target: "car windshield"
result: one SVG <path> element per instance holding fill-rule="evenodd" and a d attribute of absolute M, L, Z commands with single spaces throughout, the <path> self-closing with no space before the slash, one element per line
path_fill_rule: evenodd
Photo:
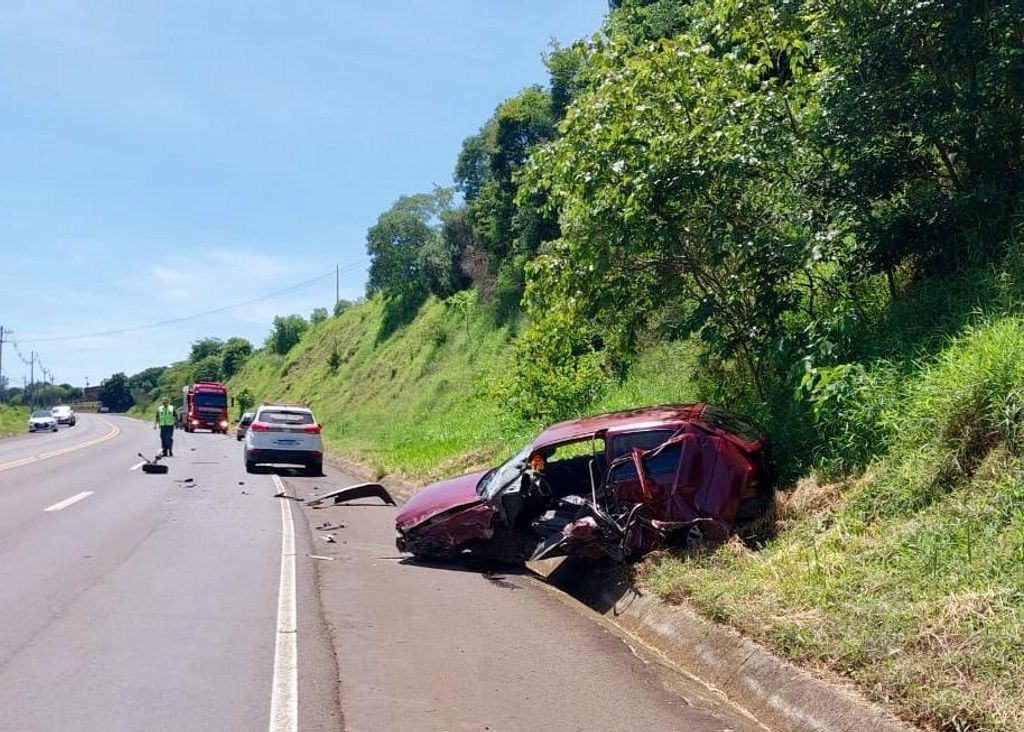
<path fill-rule="evenodd" d="M 498 467 L 487 473 L 478 484 L 476 490 L 477 494 L 488 499 L 492 498 L 517 479 L 525 471 L 526 463 L 533 445 L 529 444 Z"/>
<path fill-rule="evenodd" d="M 195 395 L 194 400 L 194 405 L 202 407 L 221 408 L 226 407 L 227 403 L 225 394 L 219 393 L 200 393 Z"/>
<path fill-rule="evenodd" d="M 251 423 L 253 419 L 254 415 L 250 413 L 247 413 L 242 416 L 240 423 L 242 425 L 247 425 Z"/>
<path fill-rule="evenodd" d="M 34 412 L 30 415 L 34 418 L 44 418 L 53 416 L 49 410 L 38 410 Z"/>

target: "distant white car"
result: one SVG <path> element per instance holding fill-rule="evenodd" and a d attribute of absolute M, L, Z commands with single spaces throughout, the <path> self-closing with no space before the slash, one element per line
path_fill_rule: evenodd
<path fill-rule="evenodd" d="M 28 428 L 29 432 L 45 431 L 56 432 L 60 429 L 57 421 L 52 414 L 50 410 L 38 410 L 31 413 L 28 422 Z"/>
<path fill-rule="evenodd" d="M 322 475 L 323 455 L 321 428 L 310 409 L 299 406 L 265 404 L 258 407 L 256 414 L 245 435 L 244 461 L 247 472 L 253 472 L 258 464 L 284 464 L 305 466 L 307 474 L 317 476 Z"/>
<path fill-rule="evenodd" d="M 70 426 L 75 426 L 77 419 L 75 413 L 71 407 L 66 405 L 59 405 L 54 407 L 50 410 L 53 416 L 59 424 L 66 424 Z"/>

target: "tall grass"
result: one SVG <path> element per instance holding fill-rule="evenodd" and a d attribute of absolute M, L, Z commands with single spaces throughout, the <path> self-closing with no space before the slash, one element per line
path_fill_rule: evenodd
<path fill-rule="evenodd" d="M 12 435 L 26 430 L 29 411 L 28 407 L 13 406 L 4 404 L 0 404 L 0 437 Z"/>
<path fill-rule="evenodd" d="M 712 616 L 728 621 L 798 661 L 857 680 L 875 698 L 892 704 L 908 719 L 940 729 L 1024 729 L 1024 468 L 1020 441 L 1024 420 L 1024 319 L 1007 315 L 970 326 L 903 382 L 898 392 L 877 395 L 881 405 L 871 420 L 882 427 L 883 453 L 859 480 L 829 485 L 810 479 L 782 499 L 782 533 L 759 553 L 734 544 L 705 556 L 665 556 L 649 562 L 643 571 L 650 585 L 670 597 L 687 597 Z M 859 396 L 870 403 L 870 389 Z"/>

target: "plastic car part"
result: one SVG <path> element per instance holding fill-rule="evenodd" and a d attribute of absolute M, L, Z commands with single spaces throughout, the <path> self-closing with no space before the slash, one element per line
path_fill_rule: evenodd
<path fill-rule="evenodd" d="M 345 502 L 366 498 L 380 498 L 385 504 L 395 506 L 397 505 L 394 499 L 384 487 L 377 483 L 363 483 L 337 490 L 307 501 L 306 505 L 317 506 L 328 501 L 335 506 Z"/>
<path fill-rule="evenodd" d="M 145 461 L 141 467 L 142 471 L 148 474 L 163 474 L 167 473 L 169 469 L 167 465 L 161 465 L 159 462 L 161 456 L 156 456 L 151 460 L 145 457 L 141 452 L 137 454 Z"/>

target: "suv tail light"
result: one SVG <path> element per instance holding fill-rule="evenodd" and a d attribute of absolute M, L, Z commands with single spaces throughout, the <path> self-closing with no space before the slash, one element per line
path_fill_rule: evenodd
<path fill-rule="evenodd" d="M 268 432 L 272 430 L 269 424 L 258 422 L 254 422 L 250 425 L 249 429 L 254 432 Z"/>
<path fill-rule="evenodd" d="M 313 434 L 320 434 L 321 430 L 321 426 L 317 424 L 313 424 L 311 425 L 306 425 L 302 428 L 304 433 Z"/>

